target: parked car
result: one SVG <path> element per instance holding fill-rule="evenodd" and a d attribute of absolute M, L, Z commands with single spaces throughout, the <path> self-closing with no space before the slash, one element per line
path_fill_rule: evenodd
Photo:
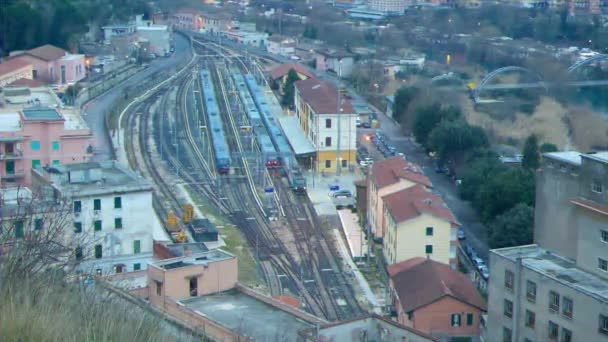
<path fill-rule="evenodd" d="M 467 238 L 466 237 L 464 230 L 461 228 L 459 228 L 458 231 L 457 236 L 459 240 L 463 240 Z"/>
<path fill-rule="evenodd" d="M 371 123 L 368 121 L 364 121 L 363 123 L 362 121 L 361 127 L 364 128 L 368 129 L 371 128 Z"/>
<path fill-rule="evenodd" d="M 485 264 L 483 260 L 476 255 L 475 255 L 471 258 L 475 267 L 477 267 L 482 264 Z"/>
<path fill-rule="evenodd" d="M 479 270 L 482 276 L 485 280 L 488 280 L 489 278 L 489 270 L 487 266 L 485 265 L 479 269 Z"/>
<path fill-rule="evenodd" d="M 332 195 L 332 200 L 336 208 L 337 209 L 350 208 L 354 208 L 355 202 L 354 198 L 349 190 L 341 190 L 334 192 Z"/>

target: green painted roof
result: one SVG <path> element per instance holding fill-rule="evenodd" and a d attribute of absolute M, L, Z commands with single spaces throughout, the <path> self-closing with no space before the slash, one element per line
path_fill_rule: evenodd
<path fill-rule="evenodd" d="M 26 120 L 57 120 L 61 119 L 61 115 L 53 108 L 48 107 L 34 106 L 35 107 L 24 108 L 22 112 Z"/>

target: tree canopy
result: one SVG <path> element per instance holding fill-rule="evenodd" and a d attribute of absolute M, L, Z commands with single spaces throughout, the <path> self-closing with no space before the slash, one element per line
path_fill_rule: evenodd
<path fill-rule="evenodd" d="M 524 145 L 523 152 L 522 167 L 526 169 L 534 170 L 538 168 L 540 163 L 540 156 L 538 144 L 538 138 L 534 135 L 530 135 L 526 140 Z"/>
<path fill-rule="evenodd" d="M 533 232 L 534 210 L 532 207 L 524 203 L 520 203 L 515 206 L 504 213 L 498 216 L 490 226 L 489 231 L 489 242 L 490 248 L 499 248 L 516 246 L 529 244 L 533 242 Z"/>
<path fill-rule="evenodd" d="M 455 120 L 442 120 L 431 132 L 429 136 L 429 146 L 432 150 L 437 152 L 441 161 L 464 153 L 475 148 L 486 147 L 489 145 L 488 139 L 485 133 L 481 127 L 469 125 L 464 119 L 459 119 Z"/>
<path fill-rule="evenodd" d="M 281 101 L 282 105 L 290 108 L 294 106 L 294 102 L 295 88 L 294 83 L 299 80 L 297 73 L 293 68 L 288 71 L 287 77 L 285 83 L 283 87 L 283 95 Z"/>
<path fill-rule="evenodd" d="M 395 92 L 394 97 L 393 108 L 392 106 L 393 117 L 397 122 L 402 123 L 405 121 L 403 117 L 405 114 L 408 107 L 412 101 L 418 93 L 418 89 L 414 87 L 407 87 L 405 86 L 400 88 Z"/>
<path fill-rule="evenodd" d="M 452 106 L 443 108 L 438 102 L 430 105 L 418 108 L 414 113 L 414 117 L 413 132 L 416 139 L 419 143 L 428 148 L 428 138 L 435 127 L 443 120 L 454 120 L 462 116 L 460 109 Z"/>

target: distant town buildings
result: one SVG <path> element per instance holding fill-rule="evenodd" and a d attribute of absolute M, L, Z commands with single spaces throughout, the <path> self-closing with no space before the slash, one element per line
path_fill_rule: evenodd
<path fill-rule="evenodd" d="M 111 161 L 100 163 L 93 162 L 58 165 L 32 169 L 33 190 L 57 201 L 69 201 L 72 205 L 73 225 L 72 236 L 76 239 L 82 236 L 86 237 L 84 245 L 76 247 L 74 254 L 81 262 L 78 269 L 89 274 L 111 274 L 145 269 L 153 256 L 153 231 L 158 223 L 152 206 L 152 187 L 145 179 Z"/>
<path fill-rule="evenodd" d="M 322 49 L 324 50 L 315 51 L 315 65 L 317 70 L 322 71 L 329 71 L 334 73 L 341 78 L 350 76 L 353 70 L 354 64 L 354 54 L 344 51 L 329 49 Z"/>
<path fill-rule="evenodd" d="M 147 57 L 152 55 L 159 56 L 163 56 L 169 53 L 171 49 L 171 37 L 168 25 L 153 24 L 150 20 L 144 20 L 141 13 L 132 20 L 125 24 L 120 24 L 110 25 L 102 27 L 104 34 L 104 43 L 112 46 L 116 55 L 120 56 L 124 55 L 126 58 L 130 58 L 133 52 L 137 51 L 140 54 L 144 53 Z M 172 19 L 179 18 L 183 18 L 182 14 L 180 16 L 171 16 Z M 183 23 L 185 20 L 178 23 Z"/>
<path fill-rule="evenodd" d="M 338 172 L 338 168 L 345 171 L 354 166 L 356 162 L 356 141 L 357 137 L 356 128 L 357 115 L 354 110 L 349 99 L 339 93 L 338 89 L 328 83 L 315 78 L 311 78 L 295 82 L 295 104 L 296 112 L 301 128 L 316 151 L 314 169 L 318 172 L 326 172 L 333 173 Z"/>
<path fill-rule="evenodd" d="M 491 251 L 490 260 L 491 279 L 489 283 L 488 340 L 515 341 L 597 341 L 608 338 L 608 248 L 608 200 L 606 188 L 608 169 L 608 152 L 587 153 L 567 152 L 544 153 L 541 167 L 537 170 L 534 245 L 504 248 Z"/>
<path fill-rule="evenodd" d="M 267 39 L 267 51 L 270 53 L 287 57 L 291 56 L 295 54 L 295 39 L 287 37 L 275 34 L 274 34 Z"/>
<path fill-rule="evenodd" d="M 65 86 L 75 83 L 86 77 L 85 56 L 80 54 L 71 54 L 60 48 L 48 44 L 29 50 L 12 52 L 5 62 L 0 63 L 0 68 L 3 64 L 12 62 L 14 68 L 18 63 L 21 67 L 14 70 L 22 78 L 27 78 L 43 82 L 49 85 Z M 31 65 L 31 76 L 29 78 L 25 69 L 25 65 Z M 8 78 L 14 78 L 14 75 Z"/>

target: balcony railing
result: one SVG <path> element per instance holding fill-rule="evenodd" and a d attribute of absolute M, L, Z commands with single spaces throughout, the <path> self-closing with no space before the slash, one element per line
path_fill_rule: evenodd
<path fill-rule="evenodd" d="M 25 171 L 23 170 L 16 170 L 12 172 L 6 172 L 0 176 L 1 179 L 17 179 L 25 177 Z"/>
<path fill-rule="evenodd" d="M 0 160 L 12 160 L 21 159 L 23 158 L 23 154 L 22 151 L 19 151 L 17 150 L 10 153 L 1 153 L 0 156 Z"/>

